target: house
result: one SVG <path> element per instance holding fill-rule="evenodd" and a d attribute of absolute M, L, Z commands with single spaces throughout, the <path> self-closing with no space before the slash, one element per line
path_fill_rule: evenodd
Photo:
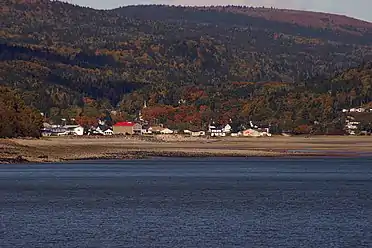
<path fill-rule="evenodd" d="M 43 128 L 40 130 L 41 134 L 43 137 L 50 136 L 51 136 L 53 132 L 52 131 L 52 127 L 53 129 L 52 125 L 46 122 L 43 123 Z"/>
<path fill-rule="evenodd" d="M 70 130 L 69 130 L 64 127 L 62 127 L 58 125 L 51 125 L 47 123 L 44 123 L 43 125 L 44 127 L 40 130 L 42 136 L 63 136 L 67 135 L 72 134 Z"/>
<path fill-rule="evenodd" d="M 99 130 L 98 132 L 96 128 L 91 128 L 87 130 L 86 134 L 89 135 L 104 135 L 102 131 Z"/>
<path fill-rule="evenodd" d="M 71 132 L 67 130 L 62 132 L 57 132 L 56 135 L 59 136 L 66 136 L 71 134 Z"/>
<path fill-rule="evenodd" d="M 116 134 L 132 135 L 135 134 L 142 134 L 142 125 L 138 123 L 132 122 L 117 122 L 113 127 L 113 133 Z"/>
<path fill-rule="evenodd" d="M 161 125 L 157 126 L 151 126 L 148 128 L 148 132 L 155 134 L 160 134 L 161 132 L 161 131 L 165 128 Z"/>
<path fill-rule="evenodd" d="M 355 135 L 357 130 L 359 129 L 360 123 L 361 122 L 356 121 L 354 117 L 348 116 L 346 120 L 345 126 L 344 128 L 347 134 L 348 133 L 350 135 Z"/>
<path fill-rule="evenodd" d="M 183 133 L 186 134 L 187 134 L 193 137 L 205 136 L 206 134 L 206 132 L 204 131 L 200 131 L 196 129 L 191 129 L 193 130 L 184 130 Z"/>
<path fill-rule="evenodd" d="M 243 136 L 248 137 L 258 137 L 269 136 L 269 137 L 273 135 L 269 132 L 268 128 L 264 128 L 262 129 L 248 129 L 243 131 Z"/>
<path fill-rule="evenodd" d="M 47 129 L 43 129 L 41 130 L 41 134 L 43 137 L 47 137 L 52 135 L 52 131 L 51 131 Z"/>
<path fill-rule="evenodd" d="M 175 131 L 168 128 L 164 128 L 163 125 L 159 125 L 157 126 L 151 126 L 149 127 L 145 130 L 143 130 L 143 133 L 150 134 L 174 134 L 175 132 Z"/>
<path fill-rule="evenodd" d="M 147 125 L 143 125 L 142 128 L 142 132 L 141 130 L 142 134 L 152 134 L 152 132 L 153 131 L 149 130 L 149 126 Z"/>
<path fill-rule="evenodd" d="M 232 129 L 231 125 L 227 124 L 224 126 L 224 132 L 227 133 L 231 133 Z"/>
<path fill-rule="evenodd" d="M 174 132 L 174 131 L 168 128 L 164 128 L 159 132 L 162 134 L 173 134 Z"/>
<path fill-rule="evenodd" d="M 43 128 L 45 129 L 49 129 L 53 128 L 53 125 L 50 124 L 46 122 L 43 123 Z"/>
<path fill-rule="evenodd" d="M 243 136 L 259 137 L 260 136 L 272 136 L 272 133 L 271 135 L 269 126 L 263 127 L 265 126 L 260 126 L 260 127 L 256 125 L 251 121 L 249 122 L 250 128 L 243 131 Z"/>
<path fill-rule="evenodd" d="M 67 129 L 60 127 L 54 127 L 48 130 L 51 131 L 51 135 L 54 136 L 62 136 L 69 135 L 70 133 Z"/>
<path fill-rule="evenodd" d="M 99 124 L 97 128 L 93 127 L 91 128 L 91 132 L 90 132 L 91 134 L 102 135 L 113 135 L 114 133 L 111 127 L 110 127 L 106 125 L 100 125 L 103 123 L 101 121 L 101 124 Z"/>
<path fill-rule="evenodd" d="M 192 132 L 191 130 L 187 130 L 187 129 L 182 132 L 185 134 L 190 134 L 191 136 Z"/>
<path fill-rule="evenodd" d="M 269 136 L 269 137 L 273 135 L 270 133 L 270 128 L 268 127 L 261 127 L 257 129 L 261 134 L 261 136 Z M 318 123 L 320 122 L 315 121 L 314 125 L 316 123 L 320 124 Z"/>
<path fill-rule="evenodd" d="M 103 132 L 104 135 L 106 136 L 110 136 L 114 134 L 113 130 L 109 128 L 104 131 Z"/>
<path fill-rule="evenodd" d="M 64 128 L 71 134 L 80 136 L 84 135 L 84 128 L 82 126 L 78 125 L 66 125 L 62 128 Z"/>
<path fill-rule="evenodd" d="M 261 135 L 259 131 L 252 129 L 248 129 L 243 131 L 243 136 L 246 137 L 260 137 Z"/>
<path fill-rule="evenodd" d="M 195 137 L 204 136 L 206 135 L 205 131 L 193 131 L 192 133 L 191 131 L 191 136 Z"/>
<path fill-rule="evenodd" d="M 226 133 L 224 129 L 224 126 L 218 125 L 209 125 L 208 132 L 209 132 L 211 137 L 225 137 L 226 135 Z"/>

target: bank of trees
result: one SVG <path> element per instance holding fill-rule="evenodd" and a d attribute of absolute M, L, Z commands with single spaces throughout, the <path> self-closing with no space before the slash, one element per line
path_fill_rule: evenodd
<path fill-rule="evenodd" d="M 21 99 L 20 95 L 6 87 L 0 86 L 0 138 L 27 137 L 40 137 L 40 130 L 42 127 L 43 119 L 40 113 L 36 110 L 26 105 L 22 99 Z"/>

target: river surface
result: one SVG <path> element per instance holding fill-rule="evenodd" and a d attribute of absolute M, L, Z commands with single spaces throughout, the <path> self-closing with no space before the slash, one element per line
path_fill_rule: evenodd
<path fill-rule="evenodd" d="M 210 248 L 221 247 L 354 247 L 372 247 L 372 159 L 365 158 L 291 159 L 256 158 L 244 159 L 231 158 L 217 159 L 209 158 L 197 159 L 168 158 L 131 161 L 101 161 L 58 164 L 22 165 L 0 165 L 0 247 L 64 247 L 170 247 Z"/>

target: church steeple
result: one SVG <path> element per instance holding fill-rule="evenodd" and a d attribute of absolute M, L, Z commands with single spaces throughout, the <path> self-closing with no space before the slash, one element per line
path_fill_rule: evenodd
<path fill-rule="evenodd" d="M 143 122 L 144 120 L 142 115 L 142 111 L 140 109 L 139 114 L 139 118 L 138 119 Z M 147 108 L 147 103 L 145 99 L 142 110 L 146 108 Z"/>

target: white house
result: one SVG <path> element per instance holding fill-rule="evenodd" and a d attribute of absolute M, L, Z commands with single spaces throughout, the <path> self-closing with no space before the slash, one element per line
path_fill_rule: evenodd
<path fill-rule="evenodd" d="M 146 128 L 143 128 L 141 132 L 143 133 L 141 134 L 152 134 L 152 131 Z"/>
<path fill-rule="evenodd" d="M 232 128 L 231 125 L 227 124 L 226 124 L 223 130 L 224 130 L 225 133 L 231 133 Z"/>
<path fill-rule="evenodd" d="M 84 135 L 84 128 L 80 126 L 77 127 L 76 126 L 73 130 L 73 132 L 76 136 L 77 135 L 81 136 Z"/>
<path fill-rule="evenodd" d="M 356 134 L 356 130 L 359 128 L 360 122 L 357 121 L 356 122 L 354 117 L 348 116 L 346 121 L 345 128 L 346 132 L 350 135 L 354 135 Z"/>
<path fill-rule="evenodd" d="M 351 112 L 357 112 L 356 108 L 352 108 L 348 111 Z"/>
<path fill-rule="evenodd" d="M 225 137 L 226 135 L 226 133 L 221 131 L 220 132 L 218 131 L 214 132 L 211 133 L 211 137 Z"/>
<path fill-rule="evenodd" d="M 166 129 L 162 126 L 164 125 L 158 125 L 156 126 L 152 126 L 148 127 L 147 131 L 149 132 L 147 133 L 160 134 L 161 134 L 162 130 Z"/>
<path fill-rule="evenodd" d="M 173 134 L 174 132 L 174 131 L 168 128 L 165 128 L 161 130 L 160 133 L 163 134 Z"/>
<path fill-rule="evenodd" d="M 92 133 L 96 134 L 105 135 L 105 136 L 109 135 L 113 135 L 114 133 L 112 128 L 102 127 L 98 126 L 97 128 L 92 127 L 92 129 L 95 131 Z"/>
<path fill-rule="evenodd" d="M 75 135 L 82 136 L 80 135 L 84 135 L 84 128 L 82 126 L 78 125 L 65 125 L 64 128 L 68 130 L 71 133 Z"/>
<path fill-rule="evenodd" d="M 65 132 L 61 132 L 57 133 L 57 136 L 66 136 L 70 134 L 70 132 L 68 131 L 63 131 Z"/>
<path fill-rule="evenodd" d="M 102 133 L 106 136 L 110 136 L 114 134 L 113 130 L 109 128 L 109 129 L 106 130 Z"/>
<path fill-rule="evenodd" d="M 192 132 L 193 131 L 188 130 L 184 130 L 183 133 L 186 134 L 190 134 L 191 136 Z"/>
<path fill-rule="evenodd" d="M 184 130 L 183 133 L 186 134 L 190 135 L 194 137 L 205 136 L 206 134 L 206 132 L 204 131 L 195 131 L 197 130 L 193 131 L 189 130 Z"/>
<path fill-rule="evenodd" d="M 193 131 L 192 133 L 191 131 L 191 136 L 195 137 L 204 136 L 206 135 L 205 131 Z"/>
<path fill-rule="evenodd" d="M 84 135 L 84 128 L 80 126 L 77 127 L 76 126 L 73 130 L 73 133 L 76 135 L 80 135 L 78 136 Z"/>
<path fill-rule="evenodd" d="M 218 127 L 213 125 L 209 125 L 209 127 L 208 132 L 209 132 L 211 137 L 224 137 L 226 136 L 226 132 L 224 131 L 224 127 L 218 126 Z"/>
<path fill-rule="evenodd" d="M 53 125 L 50 124 L 46 122 L 44 122 L 43 125 L 44 128 L 48 128 L 49 129 L 53 128 Z"/>

